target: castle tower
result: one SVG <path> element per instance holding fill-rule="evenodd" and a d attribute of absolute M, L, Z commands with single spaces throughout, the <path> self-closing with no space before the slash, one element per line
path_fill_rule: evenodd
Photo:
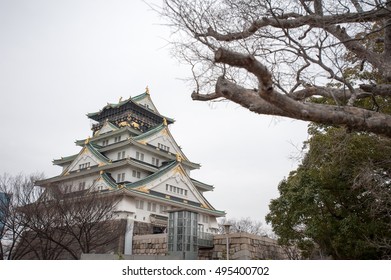
<path fill-rule="evenodd" d="M 191 177 L 191 171 L 200 168 L 199 164 L 190 161 L 182 151 L 171 134 L 169 128 L 175 121 L 171 118 L 161 115 L 152 101 L 148 88 L 145 93 L 124 100 L 120 99 L 116 104 L 107 104 L 100 111 L 86 115 L 93 121 L 91 137 L 76 141 L 76 145 L 80 146 L 80 153 L 53 160 L 54 164 L 62 167 L 61 175 L 40 181 L 39 185 L 48 189 L 55 185 L 63 194 L 82 195 L 90 192 L 113 193 L 121 193 L 121 200 L 116 207 L 117 218 L 130 220 L 132 226 L 131 235 L 151 234 L 165 232 L 167 227 L 168 212 L 173 210 L 180 209 L 198 213 L 198 227 L 201 232 L 214 233 L 219 229 L 216 218 L 226 215 L 223 211 L 216 210 L 204 197 L 205 193 L 213 190 L 213 186 L 197 181 Z"/>

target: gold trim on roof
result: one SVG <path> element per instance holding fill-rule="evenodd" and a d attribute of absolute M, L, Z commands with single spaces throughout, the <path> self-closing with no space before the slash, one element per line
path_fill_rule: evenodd
<path fill-rule="evenodd" d="M 120 127 L 128 127 L 131 125 L 126 121 L 121 121 L 123 122 L 119 122 L 118 125 Z"/>
<path fill-rule="evenodd" d="M 207 205 L 203 203 L 202 202 L 201 207 L 208 209 L 209 209 L 211 208 L 207 206 Z"/>
<path fill-rule="evenodd" d="M 150 192 L 149 189 L 148 190 L 146 186 L 144 186 L 136 188 L 136 190 L 141 191 L 139 192 L 149 193 Z"/>

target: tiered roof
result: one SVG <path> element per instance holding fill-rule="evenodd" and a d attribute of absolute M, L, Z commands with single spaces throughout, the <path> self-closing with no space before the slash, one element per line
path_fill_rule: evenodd
<path fill-rule="evenodd" d="M 118 103 L 107 103 L 100 111 L 86 114 L 88 117 L 98 123 L 94 125 L 92 129 L 96 131 L 102 128 L 103 124 L 108 121 L 119 126 L 123 125 L 132 127 L 143 132 L 163 122 L 163 118 L 170 124 L 175 121 L 171 118 L 165 117 L 158 112 L 150 97 L 149 90 L 146 90 L 146 92 L 134 97 L 130 97 L 125 100 L 120 99 Z"/>
<path fill-rule="evenodd" d="M 196 188 L 189 189 L 197 199 L 197 202 L 173 195 L 168 195 L 160 191 L 153 190 L 160 179 L 165 175 L 168 177 L 178 173 L 181 180 L 187 180 L 189 184 L 194 186 L 196 181 L 187 176 L 187 174 L 184 170 L 180 162 L 176 161 L 173 161 L 161 167 L 158 171 L 147 177 L 134 183 L 118 184 L 109 176 L 105 172 L 101 172 L 100 177 L 97 181 L 103 180 L 106 185 L 110 187 L 111 191 L 116 191 L 120 190 L 126 193 L 136 194 L 138 196 L 152 198 L 159 201 L 169 202 L 169 203 L 178 205 L 180 207 L 184 207 L 197 208 L 203 212 L 216 215 L 217 216 L 222 216 L 226 214 L 222 211 L 216 210 Z"/>
<path fill-rule="evenodd" d="M 173 137 L 168 127 L 174 120 L 163 116 L 156 109 L 147 90 L 144 94 L 122 101 L 121 99 L 117 104 L 107 104 L 100 112 L 86 114 L 90 118 L 100 123 L 93 125 L 93 136 L 86 139 L 77 140 L 76 144 L 82 147 L 81 151 L 77 154 L 53 160 L 53 164 L 65 167 L 61 175 L 38 182 L 42 187 L 60 183 L 65 180 L 71 180 L 86 176 L 92 176 L 98 174 L 90 190 L 105 190 L 111 192 L 123 192 L 128 195 L 147 198 L 152 200 L 168 202 L 179 207 L 186 207 L 217 216 L 223 216 L 224 212 L 216 210 L 205 198 L 202 193 L 213 190 L 213 186 L 190 178 L 186 170 L 198 169 L 200 165 L 192 162 L 187 158 Z M 129 157 L 116 160 L 109 159 L 105 154 L 115 149 L 117 150 L 132 145 L 141 150 L 147 151 L 168 160 L 159 167 L 137 159 Z M 136 182 L 117 182 L 111 177 L 110 172 L 124 166 L 131 166 L 152 173 Z M 163 187 L 168 186 L 170 181 L 173 185 L 180 182 L 190 196 L 181 196 L 175 193 L 168 194 Z M 99 145 L 103 140 L 125 134 L 127 136 L 116 142 L 108 145 Z M 171 150 L 158 147 L 156 143 L 162 138 L 171 146 Z M 77 168 L 87 157 L 89 162 L 88 168 Z"/>

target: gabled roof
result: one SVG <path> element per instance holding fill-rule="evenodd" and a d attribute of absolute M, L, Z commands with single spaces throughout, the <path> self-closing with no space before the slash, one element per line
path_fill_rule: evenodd
<path fill-rule="evenodd" d="M 188 162 L 190 162 L 190 161 L 185 155 L 182 151 L 178 144 L 177 144 L 168 127 L 167 123 L 162 123 L 162 124 L 155 127 L 156 128 L 151 129 L 140 135 L 139 135 L 132 138 L 140 143 L 144 143 L 144 140 L 148 138 L 163 132 L 169 137 L 175 147 L 176 151 L 181 157 L 183 159 Z M 195 168 L 199 168 L 199 165 L 198 167 Z"/>
<path fill-rule="evenodd" d="M 89 152 L 97 159 L 97 161 L 101 163 L 102 164 L 107 164 L 111 162 L 111 160 L 99 152 L 99 148 L 101 147 L 92 143 L 87 140 L 84 147 L 82 149 L 77 156 L 73 159 L 71 164 L 63 171 L 61 175 L 64 175 L 68 173 L 75 165 L 75 161 L 77 165 L 78 158 L 80 158 L 84 153 Z"/>
<path fill-rule="evenodd" d="M 42 186 L 62 181 L 66 179 L 73 179 L 84 176 L 89 176 L 97 173 L 102 171 L 107 172 L 114 169 L 128 165 L 134 166 L 146 170 L 150 172 L 155 172 L 159 169 L 157 167 L 147 163 L 131 158 L 124 159 L 118 160 L 111 162 L 110 161 L 108 165 L 94 166 L 88 169 L 84 169 L 79 172 L 72 172 L 67 174 L 64 179 L 64 173 L 60 175 L 42 180 L 36 182 L 38 186 Z"/>
<path fill-rule="evenodd" d="M 137 141 L 142 140 L 150 136 L 160 132 L 161 131 L 165 128 L 165 126 L 162 122 L 162 124 L 158 125 L 139 135 L 134 137 L 135 140 Z"/>
<path fill-rule="evenodd" d="M 176 161 L 172 161 L 172 162 L 166 165 L 161 168 L 156 172 L 145 178 L 140 180 L 133 183 L 129 183 L 125 184 L 125 188 L 127 189 L 150 193 L 152 195 L 166 197 L 166 195 L 160 192 L 158 192 L 148 189 L 148 184 L 152 183 L 155 180 L 159 178 L 172 171 L 178 171 L 191 185 L 193 182 L 181 165 L 181 162 Z M 187 199 L 181 198 L 176 198 L 175 195 L 169 195 L 173 200 L 190 204 L 203 208 L 215 210 L 213 207 L 199 191 L 195 187 L 193 191 L 196 198 L 200 201 L 201 205 L 196 205 L 190 201 L 187 201 Z"/>
<path fill-rule="evenodd" d="M 99 150 L 101 147 L 101 146 L 94 144 L 90 142 L 85 145 L 85 148 L 92 152 L 92 153 L 102 161 L 105 163 L 109 163 L 110 161 L 110 159 L 105 156 L 101 153 L 100 154 Z"/>
<path fill-rule="evenodd" d="M 106 120 L 102 127 L 98 130 L 95 132 L 94 137 L 98 136 L 102 134 L 108 133 L 110 132 L 119 130 L 119 128 L 115 125 L 109 121 L 107 120 Z"/>
<path fill-rule="evenodd" d="M 191 179 L 192 181 L 195 186 L 203 190 L 204 191 L 212 191 L 214 189 L 213 185 L 207 184 L 199 181 L 192 178 Z"/>
<path fill-rule="evenodd" d="M 71 163 L 78 155 L 79 154 L 75 154 L 70 156 L 64 157 L 59 158 L 61 159 L 55 159 L 52 161 L 54 165 L 58 165 L 60 166 L 68 164 L 66 163 Z"/>
<path fill-rule="evenodd" d="M 139 95 L 133 98 L 131 97 L 125 100 L 120 99 L 118 103 L 109 103 L 100 110 L 98 112 L 88 113 L 87 112 L 87 117 L 88 117 L 94 120 L 98 120 L 100 115 L 105 111 L 108 110 L 119 108 L 128 104 L 131 104 L 135 106 L 139 109 L 147 111 L 162 118 L 166 118 L 169 123 L 173 123 L 174 119 L 166 117 L 162 115 L 157 111 L 155 106 L 153 105 L 154 106 L 154 110 L 153 110 L 142 105 L 140 102 L 146 98 L 148 98 L 152 105 L 153 103 L 149 95 L 150 94 L 144 93 Z"/>
<path fill-rule="evenodd" d="M 174 168 L 178 163 L 175 161 L 171 161 L 173 162 L 169 163 L 161 168 L 156 172 L 140 180 L 133 183 L 129 183 L 124 186 L 127 188 L 134 188 L 142 186 L 165 174 L 167 172 Z"/>
<path fill-rule="evenodd" d="M 209 209 L 187 203 L 184 201 L 180 201 L 180 199 L 176 199 L 176 200 L 173 199 L 174 197 L 169 198 L 152 193 L 146 193 L 142 191 L 135 189 L 122 188 L 117 191 L 122 191 L 125 193 L 129 193 L 136 196 L 145 198 L 146 199 L 156 199 L 157 201 L 161 201 L 163 202 L 172 204 L 181 208 L 179 209 L 191 209 L 198 212 L 207 213 L 213 215 L 217 217 L 222 217 L 226 215 L 227 214 L 223 211 L 217 210 L 213 208 Z"/>
<path fill-rule="evenodd" d="M 142 101 L 146 101 L 145 103 L 149 105 L 147 108 L 146 106 L 146 108 L 155 112 L 159 114 L 160 114 L 157 109 L 157 108 L 154 104 L 150 96 L 149 89 L 147 88 L 145 92 L 132 98 L 133 101 L 143 106 Z"/>
<path fill-rule="evenodd" d="M 109 176 L 106 172 L 102 171 L 101 170 L 99 177 L 95 180 L 93 184 L 90 188 L 89 190 L 92 191 L 96 190 L 97 187 L 102 183 L 110 189 L 117 189 L 118 187 L 118 186 L 111 176 Z"/>
<path fill-rule="evenodd" d="M 127 127 L 122 127 L 116 130 L 111 131 L 101 135 L 94 135 L 89 141 L 93 143 L 97 143 L 96 142 L 106 138 L 121 134 L 121 133 L 128 132 L 130 136 L 131 135 L 134 135 L 136 131 L 137 132 L 139 133 L 139 132 L 130 127 L 129 127 L 125 126 Z M 84 139 L 76 140 L 75 143 L 78 146 L 83 146 L 85 142 L 88 138 Z"/>

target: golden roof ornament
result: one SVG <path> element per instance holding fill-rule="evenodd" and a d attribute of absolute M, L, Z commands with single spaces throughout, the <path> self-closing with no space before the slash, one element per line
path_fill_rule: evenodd
<path fill-rule="evenodd" d="M 176 155 L 176 161 L 178 162 L 182 162 L 182 158 L 178 152 Z"/>
<path fill-rule="evenodd" d="M 168 125 L 167 122 L 166 118 L 163 118 L 163 125 L 166 126 Z"/>
<path fill-rule="evenodd" d="M 146 87 L 145 91 L 146 89 L 145 93 L 149 95 L 150 94 L 149 87 L 147 85 Z"/>
<path fill-rule="evenodd" d="M 85 144 L 88 144 L 90 141 L 90 136 L 87 136 L 89 137 L 85 140 Z"/>

